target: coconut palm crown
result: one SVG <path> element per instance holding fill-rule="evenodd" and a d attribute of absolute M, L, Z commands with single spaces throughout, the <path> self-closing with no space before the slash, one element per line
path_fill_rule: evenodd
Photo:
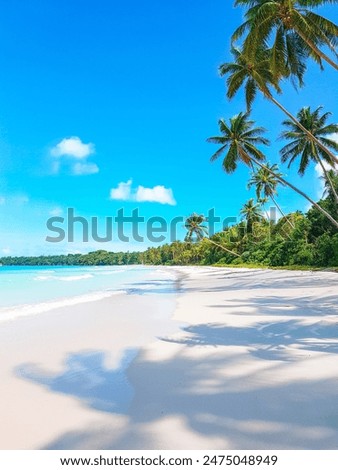
<path fill-rule="evenodd" d="M 305 57 L 311 57 L 323 69 L 323 59 L 338 71 L 338 64 L 330 57 L 324 53 L 323 48 L 328 47 L 336 57 L 335 48 L 337 44 L 338 32 L 338 26 L 329 20 L 315 13 L 313 9 L 326 4 L 337 3 L 337 0 L 236 0 L 234 5 L 248 7 L 245 16 L 245 22 L 233 33 L 232 40 L 236 41 L 245 35 L 244 42 L 244 50 L 250 55 L 255 54 L 256 50 L 264 44 L 267 45 L 271 43 L 271 69 L 275 76 L 286 76 L 285 70 L 291 71 L 296 64 L 303 61 Z"/>
<path fill-rule="evenodd" d="M 249 120 L 249 113 L 241 113 L 231 118 L 228 125 L 223 118 L 218 121 L 221 135 L 208 138 L 206 142 L 218 144 L 222 146 L 211 156 L 211 162 L 224 155 L 222 166 L 226 173 L 233 173 L 236 169 L 239 162 L 242 162 L 251 167 L 252 167 L 254 160 L 265 161 L 265 156 L 256 146 L 261 144 L 269 146 L 269 140 L 262 136 L 265 131 L 264 127 L 254 127 L 254 121 Z"/>
<path fill-rule="evenodd" d="M 248 233 L 249 232 L 250 234 L 252 231 L 253 224 L 262 220 L 263 219 L 263 215 L 260 209 L 260 204 L 254 202 L 254 199 L 250 199 L 250 200 L 246 202 L 240 212 L 240 213 L 245 221 L 246 219 Z"/>
<path fill-rule="evenodd" d="M 288 129 L 283 131 L 280 138 L 292 141 L 283 147 L 280 152 L 283 164 L 288 161 L 288 168 L 299 158 L 299 164 L 298 173 L 303 176 L 311 161 L 319 164 L 326 179 L 331 187 L 332 193 L 338 203 L 338 196 L 327 170 L 327 166 L 334 168 L 336 162 L 318 145 L 308 137 L 308 135 L 296 126 L 291 120 L 287 119 L 282 124 Z M 336 153 L 338 152 L 338 143 L 330 136 L 338 131 L 338 124 L 326 122 L 331 114 L 331 112 L 321 113 L 322 106 L 320 106 L 312 112 L 310 107 L 304 107 L 297 113 L 297 118 L 302 125 L 324 145 Z"/>
<path fill-rule="evenodd" d="M 205 216 L 201 214 L 201 215 L 194 213 L 185 219 L 185 227 L 187 231 L 187 234 L 184 240 L 190 242 L 196 240 L 198 241 L 202 239 L 206 236 L 208 232 L 207 227 L 203 225 L 206 220 Z"/>
<path fill-rule="evenodd" d="M 335 162 L 315 143 L 309 139 L 308 135 L 305 133 L 290 120 L 286 119 L 282 124 L 288 129 L 281 133 L 280 138 L 292 141 L 283 147 L 280 152 L 283 163 L 288 162 L 288 168 L 299 158 L 299 166 L 298 171 L 300 175 L 304 175 L 307 168 L 311 161 L 318 163 L 321 159 L 333 167 Z M 338 143 L 329 136 L 338 132 L 338 124 L 326 122 L 332 113 L 328 112 L 321 114 L 322 106 L 320 106 L 312 112 L 310 107 L 303 107 L 297 114 L 297 118 L 305 128 L 328 148 L 338 153 Z"/>
<path fill-rule="evenodd" d="M 259 168 L 256 172 L 252 173 L 251 177 L 248 184 L 248 189 L 255 185 L 256 191 L 256 195 L 259 202 L 263 205 L 267 202 L 268 198 L 270 198 L 281 214 L 286 220 L 293 229 L 295 227 L 290 220 L 286 216 L 280 206 L 277 202 L 275 198 L 277 194 L 277 188 L 279 184 L 285 186 L 285 183 L 281 182 L 278 178 L 282 178 L 283 174 L 279 172 L 278 164 L 274 164 L 270 165 L 268 162 L 265 164 L 265 168 Z"/>
<path fill-rule="evenodd" d="M 266 168 L 261 168 L 256 172 L 252 174 L 248 184 L 248 189 L 255 185 L 257 199 L 267 198 L 272 197 L 277 194 L 277 187 L 280 182 L 273 173 L 279 176 L 284 176 L 279 171 L 277 164 L 270 165 L 269 163 L 265 163 Z"/>
<path fill-rule="evenodd" d="M 247 111 L 251 110 L 253 102 L 257 94 L 257 91 L 261 91 L 267 99 L 272 96 L 270 87 L 273 87 L 279 94 L 281 91 L 278 82 L 274 77 L 270 69 L 270 52 L 262 47 L 257 50 L 254 57 L 248 57 L 239 47 L 232 47 L 231 52 L 233 57 L 233 61 L 224 63 L 219 67 L 219 72 L 221 77 L 227 75 L 226 83 L 227 89 L 226 96 L 231 100 L 243 86 L 244 89 Z"/>

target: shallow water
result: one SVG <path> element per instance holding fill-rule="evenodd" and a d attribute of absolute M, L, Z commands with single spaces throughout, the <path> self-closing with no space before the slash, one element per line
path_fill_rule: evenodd
<path fill-rule="evenodd" d="M 161 289 L 174 290 L 174 277 L 159 268 L 139 266 L 107 266 L 101 267 L 95 266 L 87 267 L 12 267 L 0 266 L 0 321 L 6 321 L 21 316 L 33 315 L 51 310 L 58 307 L 74 305 L 80 303 L 93 301 L 125 292 L 148 292 Z"/>

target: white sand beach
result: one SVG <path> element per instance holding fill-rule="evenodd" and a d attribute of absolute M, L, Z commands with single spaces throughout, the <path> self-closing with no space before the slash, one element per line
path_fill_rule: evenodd
<path fill-rule="evenodd" d="M 180 281 L 180 290 L 174 295 L 154 279 L 146 293 L 135 291 L 92 302 L 66 307 L 0 324 L 1 384 L 0 417 L 0 448 L 5 449 L 338 449 L 338 274 L 329 272 L 292 271 L 190 267 L 168 268 Z"/>

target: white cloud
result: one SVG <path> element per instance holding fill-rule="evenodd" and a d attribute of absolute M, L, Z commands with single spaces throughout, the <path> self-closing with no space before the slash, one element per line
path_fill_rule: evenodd
<path fill-rule="evenodd" d="M 85 175 L 94 174 L 99 172 L 99 170 L 98 166 L 94 163 L 82 163 L 76 162 L 72 167 L 72 174 L 75 175 Z"/>
<path fill-rule="evenodd" d="M 176 205 L 176 202 L 173 195 L 172 189 L 159 185 L 152 188 L 147 188 L 140 185 L 136 189 L 132 189 L 132 181 L 131 179 L 126 182 L 120 182 L 116 188 L 111 189 L 110 194 L 110 198 L 115 200 L 119 200 L 143 202 L 154 202 L 163 204 Z"/>
<path fill-rule="evenodd" d="M 95 152 L 95 147 L 93 143 L 86 144 L 82 142 L 80 138 L 76 136 L 72 136 L 74 137 L 66 138 L 62 139 L 56 146 L 51 149 L 51 155 L 58 157 L 67 156 L 80 159 L 84 159 L 91 155 Z"/>
<path fill-rule="evenodd" d="M 139 202 L 157 202 L 163 204 L 176 205 L 176 202 L 174 198 L 172 190 L 159 185 L 152 188 L 147 188 L 140 186 L 137 188 L 135 200 Z"/>
<path fill-rule="evenodd" d="M 120 182 L 116 188 L 111 189 L 110 194 L 110 198 L 114 200 L 130 200 L 131 198 L 131 189 L 132 181 L 131 179 L 126 182 Z"/>
<path fill-rule="evenodd" d="M 4 197 L 0 196 L 0 205 L 4 205 L 6 203 L 6 199 Z"/>
<path fill-rule="evenodd" d="M 87 160 L 91 155 L 95 153 L 95 147 L 93 143 L 83 143 L 79 137 L 75 136 L 63 139 L 55 146 L 50 151 L 51 156 L 55 157 L 51 165 L 51 170 L 52 174 L 58 174 L 64 167 L 69 174 L 77 176 L 94 174 L 99 172 L 98 166 L 94 163 L 89 163 Z"/>
<path fill-rule="evenodd" d="M 332 133 L 334 134 L 330 134 L 328 137 L 332 140 L 334 140 L 337 144 L 338 142 L 338 133 Z"/>
<path fill-rule="evenodd" d="M 5 255 L 9 255 L 11 253 L 11 249 L 7 247 L 4 248 L 0 251 Z"/>
<path fill-rule="evenodd" d="M 58 207 L 56 207 L 54 208 L 49 211 L 49 215 L 54 216 L 60 216 L 64 213 L 63 212 L 62 208 Z"/>

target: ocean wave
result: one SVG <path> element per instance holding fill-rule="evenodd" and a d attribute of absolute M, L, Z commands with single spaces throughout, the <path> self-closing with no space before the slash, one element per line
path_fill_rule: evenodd
<path fill-rule="evenodd" d="M 156 273 L 162 275 L 165 279 L 166 280 L 175 280 L 177 276 L 176 275 L 175 273 L 168 271 L 170 270 L 166 270 L 159 268 L 158 268 L 153 271 Z"/>
<path fill-rule="evenodd" d="M 79 280 L 92 278 L 94 276 L 91 274 L 82 274 L 84 275 L 70 276 L 63 276 L 57 277 L 54 279 L 58 279 L 62 281 L 68 281 L 66 282 L 73 281 L 77 281 Z"/>
<path fill-rule="evenodd" d="M 45 280 L 57 280 L 64 281 L 68 282 L 75 281 L 92 278 L 94 276 L 91 274 L 81 274 L 83 275 L 69 276 L 37 276 L 33 279 L 36 281 Z"/>
<path fill-rule="evenodd" d="M 92 302 L 118 295 L 126 294 L 128 292 L 124 290 L 118 290 L 114 291 L 100 291 L 68 298 L 64 298 L 48 302 L 44 302 L 36 304 L 28 304 L 7 308 L 0 309 L 0 323 L 2 322 L 11 321 L 21 317 L 31 316 L 51 311 L 59 308 L 72 306 L 84 303 Z"/>
<path fill-rule="evenodd" d="M 121 270 L 112 270 L 108 271 L 101 271 L 103 272 L 97 271 L 96 270 L 95 275 L 103 275 L 105 276 L 114 274 L 119 273 L 121 273 Z"/>

